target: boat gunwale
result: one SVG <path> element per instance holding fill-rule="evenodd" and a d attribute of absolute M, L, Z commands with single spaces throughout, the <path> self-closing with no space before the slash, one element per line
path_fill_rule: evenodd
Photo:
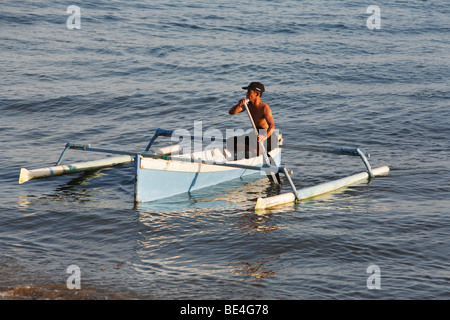
<path fill-rule="evenodd" d="M 185 172 L 212 172 L 236 170 L 241 168 L 232 166 L 234 165 L 238 165 L 253 167 L 262 167 L 264 162 L 262 155 L 250 158 L 238 159 L 240 160 L 227 161 L 224 157 L 220 162 L 214 161 L 220 159 L 205 160 L 192 154 L 192 157 L 176 157 L 164 156 L 168 158 L 162 158 L 146 157 L 145 154 L 141 154 L 140 169 L 149 170 L 174 171 Z M 277 148 L 268 153 L 272 158 L 277 159 L 281 153 L 281 148 Z"/>

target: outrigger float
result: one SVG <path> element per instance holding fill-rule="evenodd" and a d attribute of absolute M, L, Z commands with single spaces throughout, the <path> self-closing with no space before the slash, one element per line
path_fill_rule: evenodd
<path fill-rule="evenodd" d="M 177 156 L 181 145 L 176 145 L 160 148 L 152 148 L 154 141 L 161 136 L 171 137 L 174 130 L 157 129 L 144 151 L 140 152 L 132 152 L 95 148 L 88 144 L 72 143 L 67 143 L 56 164 L 50 167 L 30 170 L 21 167 L 19 179 L 19 185 L 32 179 L 42 178 L 93 170 L 134 162 L 135 172 L 135 187 L 134 198 L 136 203 L 148 202 L 204 188 L 252 174 L 264 172 L 272 183 L 279 183 L 279 173 L 284 174 L 291 188 L 292 192 L 264 198 L 258 198 L 254 210 L 265 209 L 284 204 L 296 202 L 334 191 L 350 185 L 366 181 L 378 176 L 388 175 L 390 169 L 386 166 L 372 169 L 365 154 L 356 148 L 343 148 L 337 149 L 331 148 L 303 147 L 284 145 L 282 135 L 278 134 L 278 146 L 266 154 L 264 148 L 261 155 L 249 158 L 244 157 L 236 159 L 236 155 L 225 148 L 216 148 L 190 154 L 190 158 Z M 367 171 L 337 180 L 306 188 L 297 190 L 290 175 L 291 171 L 281 165 L 281 149 L 286 149 L 321 152 L 344 155 L 357 156 L 361 158 Z M 70 149 L 117 155 L 97 160 L 61 165 L 65 152 Z"/>

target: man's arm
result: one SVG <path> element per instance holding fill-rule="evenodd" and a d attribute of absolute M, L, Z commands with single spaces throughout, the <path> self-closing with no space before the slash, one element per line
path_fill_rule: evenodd
<path fill-rule="evenodd" d="M 234 106 L 230 108 L 229 113 L 229 114 L 233 115 L 244 111 L 245 110 L 245 106 L 244 105 L 245 99 L 244 99 L 240 101 L 239 102 L 239 103 Z"/>
<path fill-rule="evenodd" d="M 267 130 L 267 132 L 266 136 L 264 140 L 268 139 L 272 134 L 275 130 L 275 125 L 271 109 L 270 108 L 267 104 L 264 110 L 264 116 L 269 126 Z"/>

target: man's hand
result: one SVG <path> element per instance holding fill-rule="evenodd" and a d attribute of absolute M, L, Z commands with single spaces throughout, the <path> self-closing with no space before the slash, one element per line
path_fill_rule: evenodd
<path fill-rule="evenodd" d="M 238 106 L 238 107 L 245 108 L 245 104 L 247 99 L 243 99 L 239 101 Z"/>
<path fill-rule="evenodd" d="M 258 142 L 261 142 L 267 139 L 267 136 L 265 135 L 258 134 L 257 139 L 258 137 Z"/>

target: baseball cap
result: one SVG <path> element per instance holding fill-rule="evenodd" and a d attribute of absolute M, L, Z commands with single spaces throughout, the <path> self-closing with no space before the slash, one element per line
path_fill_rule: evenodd
<path fill-rule="evenodd" d="M 253 90 L 262 94 L 265 90 L 265 88 L 263 84 L 259 82 L 251 82 L 248 86 L 244 87 L 242 87 L 242 89 L 249 90 Z"/>

